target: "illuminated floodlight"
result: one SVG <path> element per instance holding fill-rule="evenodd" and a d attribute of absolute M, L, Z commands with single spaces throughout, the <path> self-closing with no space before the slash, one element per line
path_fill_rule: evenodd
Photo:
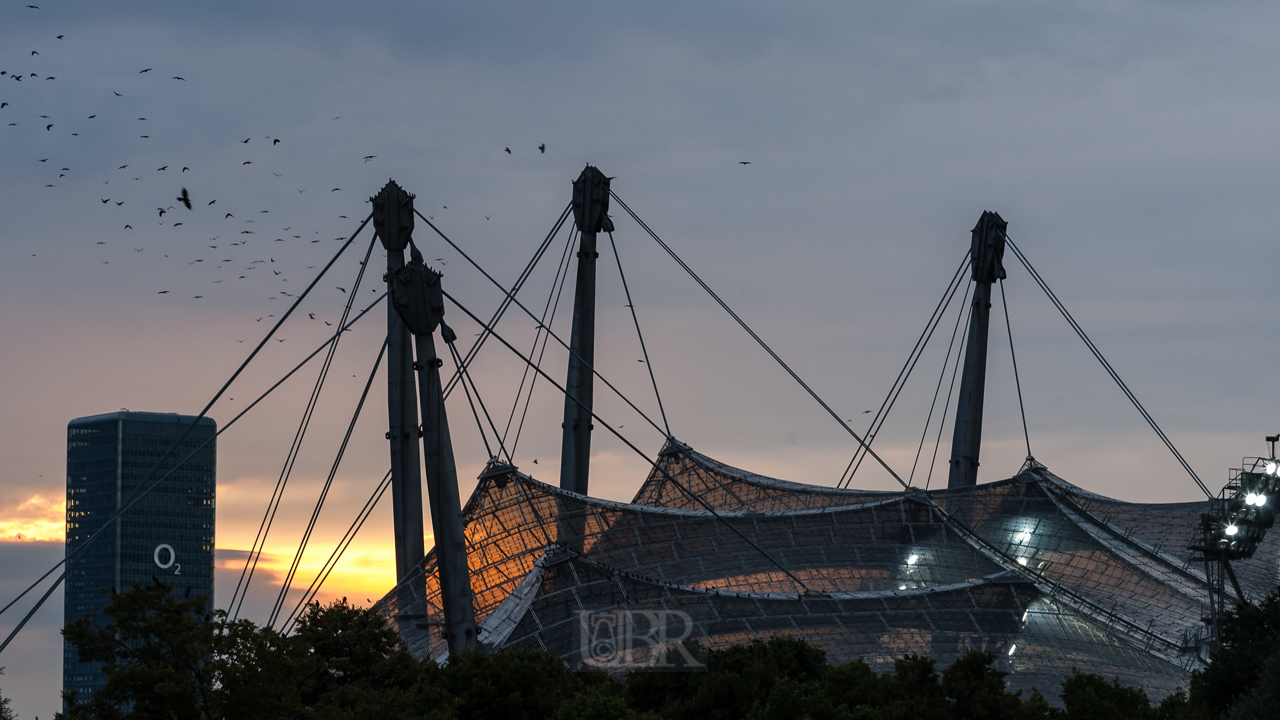
<path fill-rule="evenodd" d="M 1011 646 L 1009 652 L 1008 651 L 1008 656 L 1012 656 L 1016 650 L 1016 643 L 1012 645 Z"/>
<path fill-rule="evenodd" d="M 1238 527 L 1234 525 L 1228 525 L 1225 529 L 1225 534 L 1229 536 L 1233 536 L 1237 534 L 1238 530 Z"/>
<path fill-rule="evenodd" d="M 1268 474 L 1273 475 L 1277 474 L 1277 470 L 1280 466 L 1278 463 L 1273 461 L 1274 462 L 1268 462 L 1265 467 L 1265 472 Z"/>
<path fill-rule="evenodd" d="M 1022 566 L 1026 566 L 1028 562 L 1026 557 L 1020 557 L 1018 558 L 1017 559 L 1017 563 Z"/>
<path fill-rule="evenodd" d="M 1017 536 L 1017 540 L 1021 543 L 1026 543 L 1030 541 L 1032 537 L 1031 533 L 1025 530 L 1018 535 Z"/>
<path fill-rule="evenodd" d="M 1258 496 L 1253 493 L 1248 493 L 1245 498 L 1245 502 L 1247 506 L 1254 506 Z"/>
<path fill-rule="evenodd" d="M 899 586 L 899 590 L 904 590 L 906 589 L 906 585 L 905 584 Z"/>
<path fill-rule="evenodd" d="M 914 565 L 918 563 L 919 557 L 917 554 L 913 554 L 908 557 L 906 561 L 908 565 Z"/>
<path fill-rule="evenodd" d="M 1023 615 L 1022 618 L 1022 622 L 1025 622 L 1027 619 L 1029 614 L 1029 610 L 1025 610 Z"/>

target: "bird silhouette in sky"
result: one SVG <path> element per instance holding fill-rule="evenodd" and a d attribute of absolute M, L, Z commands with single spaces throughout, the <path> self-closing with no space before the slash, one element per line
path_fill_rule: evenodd
<path fill-rule="evenodd" d="M 192 203 L 189 196 L 188 191 L 185 187 L 182 187 L 180 196 L 176 199 L 185 206 L 188 210 L 192 210 Z"/>
<path fill-rule="evenodd" d="M 742 165 L 749 165 L 752 163 L 748 161 L 739 161 L 739 164 Z"/>
<path fill-rule="evenodd" d="M 185 81 L 185 78 L 184 78 L 177 76 L 173 76 L 172 79 L 178 80 Z"/>
<path fill-rule="evenodd" d="M 151 71 L 152 69 L 153 68 L 148 68 L 139 72 L 139 74 L 143 74 Z"/>
<path fill-rule="evenodd" d="M 504 147 L 505 152 L 510 155 L 511 153 L 511 151 L 509 147 Z"/>
<path fill-rule="evenodd" d="M 538 149 L 539 149 L 541 154 L 545 154 L 546 145 L 544 144 L 539 144 Z"/>

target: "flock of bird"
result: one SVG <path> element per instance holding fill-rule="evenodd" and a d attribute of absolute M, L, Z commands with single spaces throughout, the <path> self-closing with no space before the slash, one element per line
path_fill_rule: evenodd
<path fill-rule="evenodd" d="M 93 219 L 99 239 L 90 240 L 103 254 L 117 246 L 115 253 L 102 255 L 101 265 L 122 264 L 157 253 L 169 261 L 184 261 L 192 272 L 163 274 L 167 279 L 150 290 L 154 297 L 204 299 L 221 289 L 241 294 L 266 282 L 267 300 L 293 299 L 292 288 L 310 280 L 311 272 L 289 284 L 291 274 L 314 270 L 333 249 L 310 253 L 301 247 L 347 239 L 297 227 L 300 221 L 272 222 L 274 208 L 260 199 L 256 208 L 232 197 L 220 198 L 216 187 L 220 177 L 228 196 L 237 196 L 241 185 L 274 180 L 281 189 L 286 183 L 287 164 L 279 154 L 288 150 L 288 140 L 274 135 L 227 138 L 225 150 L 237 149 L 239 168 L 256 176 L 228 189 L 224 184 L 231 167 L 203 168 L 196 152 L 182 161 L 149 166 L 141 164 L 166 147 L 216 146 L 201 154 L 205 158 L 230 155 L 217 152 L 216 140 L 207 137 L 168 146 L 145 145 L 163 137 L 170 142 L 176 128 L 163 126 L 148 109 L 161 113 L 175 102 L 166 98 L 164 82 L 198 92 L 201 78 L 183 70 L 164 72 L 159 66 L 138 68 L 131 82 L 119 77 L 116 89 L 105 88 L 96 96 L 57 91 L 52 95 L 60 102 L 50 103 L 48 89 L 67 80 L 68 69 L 52 75 L 39 70 L 56 65 L 74 39 L 70 31 L 35 39 L 18 57 L 0 57 L 0 124 L 19 147 L 48 147 L 30 160 L 40 165 L 51 192 L 83 192 L 94 172 L 99 173 L 100 194 L 80 202 L 99 208 Z M 105 148 L 117 161 L 99 169 L 81 169 L 88 154 L 102 155 Z M 59 107 L 78 106 L 84 109 L 78 116 L 41 109 L 41 102 Z M 287 192 L 296 199 L 309 190 L 294 183 Z M 348 231 L 361 219 L 338 215 Z M 81 137 L 96 144 L 95 153 L 84 153 Z M 376 161 L 378 154 L 360 156 L 362 165 Z M 330 292 L 346 294 L 346 288 L 335 284 Z M 136 129 L 132 137 L 120 135 L 131 125 Z M 342 187 L 331 187 L 325 194 L 342 193 Z M 539 156 L 548 151 L 545 142 L 537 147 Z M 37 5 L 28 5 L 27 12 L 39 12 Z M 332 324 L 309 313 L 308 318 Z M 257 322 L 270 315 L 254 314 Z M 37 136 L 20 137 L 24 130 Z M 351 205 L 346 201 L 325 206 Z M 510 146 L 500 151 L 511 156 Z"/>

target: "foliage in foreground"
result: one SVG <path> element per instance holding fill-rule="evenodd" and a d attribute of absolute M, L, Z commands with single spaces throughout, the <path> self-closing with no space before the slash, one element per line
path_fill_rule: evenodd
<path fill-rule="evenodd" d="M 344 601 L 309 607 L 289 637 L 245 620 L 230 621 L 220 610 L 206 615 L 204 598 L 175 599 L 169 587 L 156 585 L 114 596 L 105 611 L 112 623 L 99 629 L 83 618 L 63 630 L 84 660 L 103 664 L 108 684 L 90 699 L 68 698 L 67 720 L 262 718 L 488 720 L 738 720 L 906 720 L 1246 720 L 1271 716 L 1280 701 L 1280 591 L 1232 616 L 1224 631 L 1224 646 L 1209 669 L 1194 676 L 1190 696 L 1181 691 L 1153 707 L 1144 691 L 1074 669 L 1059 692 L 1063 709 L 1053 708 L 1037 690 L 1028 697 L 1009 692 L 992 656 L 973 651 L 940 671 L 928 657 L 909 655 L 896 661 L 892 672 L 879 674 L 863 661 L 831 667 L 823 651 L 795 638 L 782 638 L 700 653 L 708 669 L 698 673 L 633 673 L 620 682 L 600 673 L 572 672 L 555 655 L 535 649 L 457 655 L 446 667 L 411 656 L 382 616 Z M 8 720 L 7 703 L 0 697 L 0 720 Z"/>

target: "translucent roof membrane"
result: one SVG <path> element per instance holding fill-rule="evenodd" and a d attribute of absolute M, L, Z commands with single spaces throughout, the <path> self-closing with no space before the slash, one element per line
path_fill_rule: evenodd
<path fill-rule="evenodd" d="M 618 503 L 570 494 L 515 471 L 482 479 L 464 509 L 471 575 L 481 642 L 491 649 L 538 645 L 573 663 L 623 671 L 657 650 L 617 639 L 621 627 L 670 644 L 686 636 L 712 648 L 783 633 L 801 636 L 826 649 L 832 663 L 864 658 L 883 671 L 906 652 L 928 654 L 944 666 L 970 648 L 998 654 L 1016 690 L 1036 686 L 1051 697 L 1073 665 L 1144 688 L 1157 699 L 1186 684 L 1200 661 L 1194 643 L 1207 597 L 1203 569 L 1186 549 L 1205 504 L 1142 505 L 1115 501 L 1078 489 L 1038 467 L 1007 480 L 955 491 L 871 492 L 802 485 L 737 470 L 671 441 L 632 503 Z M 435 557 L 429 553 L 418 574 L 401 583 L 379 603 L 416 656 L 444 656 Z M 1255 558 L 1235 565 L 1247 592 L 1261 592 L 1274 584 L 1277 548 L 1270 535 Z M 720 512 L 717 519 L 690 495 Z"/>

